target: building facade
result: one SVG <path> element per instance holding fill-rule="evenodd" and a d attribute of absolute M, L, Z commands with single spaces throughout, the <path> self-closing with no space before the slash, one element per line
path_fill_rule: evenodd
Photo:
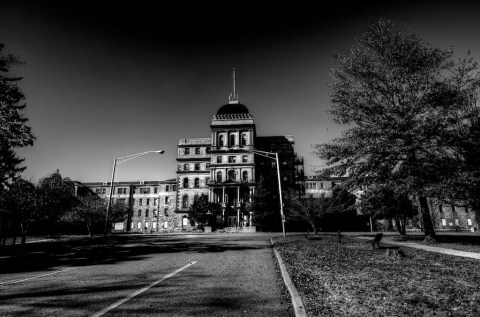
<path fill-rule="evenodd" d="M 124 223 L 114 223 L 114 231 L 123 231 L 149 233 L 173 230 L 183 225 L 184 219 L 176 213 L 177 189 L 176 179 L 162 181 L 150 181 L 120 182 L 114 183 L 113 197 L 112 202 L 123 204 L 130 208 L 130 212 Z M 107 200 L 110 198 L 110 182 L 91 182 L 81 184 L 88 188 L 99 196 Z"/>
<path fill-rule="evenodd" d="M 303 159 L 297 157 L 294 148 L 293 136 L 260 137 L 256 135 L 256 129 L 253 116 L 245 105 L 239 103 L 238 97 L 234 92 L 230 95 L 228 104 L 222 105 L 212 118 L 210 126 L 211 132 L 210 138 L 198 138 L 180 139 L 178 143 L 177 162 L 177 182 L 178 186 L 177 207 L 177 213 L 185 216 L 193 203 L 202 195 L 207 195 L 210 202 L 219 203 L 222 208 L 222 215 L 217 219 L 217 223 L 222 223 L 226 226 L 253 226 L 253 214 L 241 214 L 240 210 L 243 203 L 251 202 L 257 183 L 261 177 L 273 191 L 278 192 L 278 183 L 276 162 L 270 158 L 263 157 L 254 153 L 256 151 L 278 153 L 279 158 L 282 190 L 285 191 L 290 188 L 302 189 L 303 179 Z"/>

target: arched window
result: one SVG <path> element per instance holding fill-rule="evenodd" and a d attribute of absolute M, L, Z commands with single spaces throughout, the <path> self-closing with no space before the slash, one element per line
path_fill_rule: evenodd
<path fill-rule="evenodd" d="M 235 146 L 236 144 L 235 136 L 236 135 L 232 134 L 230 136 L 230 146 Z"/>
<path fill-rule="evenodd" d="M 219 171 L 217 173 L 217 182 L 220 182 L 218 183 L 222 182 L 222 173 L 223 172 Z"/>
<path fill-rule="evenodd" d="M 228 173 L 228 179 L 232 181 L 235 181 L 236 179 L 236 174 L 235 170 L 230 170 Z"/>
<path fill-rule="evenodd" d="M 242 175 L 242 179 L 243 181 L 247 181 L 248 179 L 248 172 L 247 171 L 243 171 Z"/>
<path fill-rule="evenodd" d="M 183 183 L 183 188 L 188 188 L 188 182 L 189 184 L 188 178 L 184 178 Z"/>
<path fill-rule="evenodd" d="M 244 134 L 242 134 L 241 140 L 241 144 L 242 146 L 246 146 L 247 144 L 247 136 L 244 132 Z"/>
<path fill-rule="evenodd" d="M 182 198 L 182 208 L 187 208 L 189 207 L 188 200 L 188 195 L 184 195 Z"/>
<path fill-rule="evenodd" d="M 199 188 L 200 186 L 199 182 L 199 178 L 195 178 L 194 183 L 194 188 Z"/>
<path fill-rule="evenodd" d="M 223 135 L 219 135 L 218 140 L 218 146 L 222 147 L 226 145 L 224 144 L 225 142 L 224 137 Z"/>

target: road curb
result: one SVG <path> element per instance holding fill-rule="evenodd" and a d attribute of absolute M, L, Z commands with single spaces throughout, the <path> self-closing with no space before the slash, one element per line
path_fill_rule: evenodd
<path fill-rule="evenodd" d="M 280 254 L 278 252 L 273 246 L 273 237 L 271 240 L 271 244 L 279 265 L 284 282 L 291 296 L 292 304 L 294 308 L 294 312 L 296 317 L 307 317 L 307 315 L 304 307 L 303 302 L 297 290 L 292 282 L 290 277 L 284 264 Z"/>

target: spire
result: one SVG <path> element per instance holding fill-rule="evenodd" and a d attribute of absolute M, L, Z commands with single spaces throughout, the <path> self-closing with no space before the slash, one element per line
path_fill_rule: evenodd
<path fill-rule="evenodd" d="M 235 80 L 235 68 L 233 68 L 232 79 L 233 77 L 233 91 L 229 96 L 229 104 L 238 104 L 239 102 L 238 98 L 238 94 L 236 94 L 235 87 L 236 89 Z"/>

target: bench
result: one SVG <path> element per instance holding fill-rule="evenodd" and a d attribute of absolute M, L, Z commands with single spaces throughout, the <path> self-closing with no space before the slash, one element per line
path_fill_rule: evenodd
<path fill-rule="evenodd" d="M 383 236 L 383 233 L 377 233 L 374 238 L 373 240 L 369 241 L 370 244 L 371 242 L 374 250 L 375 248 L 375 244 L 377 244 L 378 248 L 380 248 L 380 244 L 379 244 Z"/>

